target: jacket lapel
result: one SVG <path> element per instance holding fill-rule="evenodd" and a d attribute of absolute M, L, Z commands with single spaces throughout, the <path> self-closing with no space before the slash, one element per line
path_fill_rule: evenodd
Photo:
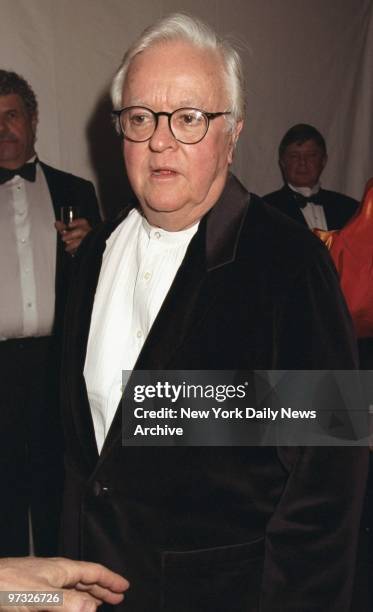
<path fill-rule="evenodd" d="M 338 208 L 335 207 L 328 197 L 325 197 L 325 191 L 320 187 L 319 194 L 319 200 L 323 207 L 328 230 L 337 229 L 341 227 L 341 220 L 338 214 Z"/>
<path fill-rule="evenodd" d="M 59 198 L 63 197 L 63 185 L 59 184 L 58 177 L 54 174 L 53 169 L 39 160 L 39 163 L 42 170 L 46 179 L 49 190 L 51 197 L 56 219 L 58 219 L 58 202 Z M 62 195 L 61 192 L 61 187 L 62 189 Z"/>
<path fill-rule="evenodd" d="M 59 236 L 57 236 L 56 247 L 56 265 L 55 282 L 56 304 L 55 308 L 56 312 L 59 312 L 59 305 L 60 293 L 64 291 L 65 287 L 65 275 L 70 262 L 64 251 L 63 244 Z M 61 198 L 64 191 L 63 186 L 54 173 L 52 168 L 39 161 L 40 166 L 44 174 L 48 186 L 56 220 L 59 220 L 59 212 L 58 199 Z"/>
<path fill-rule="evenodd" d="M 293 192 L 288 185 L 284 185 L 282 189 L 284 193 L 283 202 L 283 206 L 279 206 L 279 211 L 280 210 L 296 221 L 302 224 L 303 226 L 308 227 L 306 220 L 298 204 L 295 199 Z"/>

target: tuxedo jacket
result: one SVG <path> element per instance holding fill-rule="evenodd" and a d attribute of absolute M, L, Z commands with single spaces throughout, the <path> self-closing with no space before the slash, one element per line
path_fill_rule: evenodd
<path fill-rule="evenodd" d="M 357 210 L 358 202 L 352 198 L 339 193 L 321 188 L 318 194 L 319 203 L 323 206 L 328 228 L 330 230 L 342 228 Z M 295 200 L 294 193 L 286 183 L 280 190 L 268 194 L 262 197 L 265 201 L 296 221 L 307 227 L 307 224 L 301 209 Z"/>
<path fill-rule="evenodd" d="M 92 308 L 106 240 L 117 224 L 109 222 L 90 234 L 78 255 L 76 273 L 67 310 L 67 332 L 64 345 L 62 392 L 66 439 L 66 482 L 63 524 L 63 553 L 71 557 L 102 562 L 130 579 L 131 587 L 118 611 L 131 612 L 341 612 L 349 609 L 358 523 L 366 474 L 367 453 L 365 449 L 245 447 L 123 447 L 121 441 L 121 409 L 116 414 L 99 457 L 83 374 Z M 301 227 L 293 224 L 254 195 L 250 195 L 231 175 L 219 200 L 200 223 L 135 365 L 135 370 L 192 370 L 353 368 L 355 361 L 351 324 L 328 253 L 321 242 Z"/>

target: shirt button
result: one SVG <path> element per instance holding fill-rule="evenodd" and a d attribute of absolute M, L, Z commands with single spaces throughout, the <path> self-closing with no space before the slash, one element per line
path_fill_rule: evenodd
<path fill-rule="evenodd" d="M 151 274 L 150 272 L 146 272 L 144 275 L 144 279 L 147 280 L 149 280 L 151 278 Z"/>
<path fill-rule="evenodd" d="M 21 243 L 25 243 L 26 241 L 25 237 L 24 239 L 23 237 L 21 240 Z"/>
<path fill-rule="evenodd" d="M 137 338 L 141 338 L 143 335 L 142 331 L 140 330 L 138 330 L 136 334 Z"/>
<path fill-rule="evenodd" d="M 28 308 L 32 307 L 32 302 L 27 302 L 27 307 L 30 307 Z"/>
<path fill-rule="evenodd" d="M 157 231 L 154 233 L 154 236 L 158 241 L 161 237 L 161 233 Z"/>

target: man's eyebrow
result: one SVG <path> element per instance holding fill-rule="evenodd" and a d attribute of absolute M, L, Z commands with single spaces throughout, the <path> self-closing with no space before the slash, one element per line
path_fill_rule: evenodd
<path fill-rule="evenodd" d="M 196 104 L 196 99 L 192 100 L 191 98 L 184 98 L 176 105 L 175 105 L 173 110 L 176 110 L 180 108 L 194 108 L 201 109 L 204 107 L 199 103 Z M 148 108 L 154 110 L 151 104 L 149 104 L 143 100 L 135 99 L 130 101 L 132 102 L 125 105 L 128 106 L 135 106 L 139 107 Z"/>

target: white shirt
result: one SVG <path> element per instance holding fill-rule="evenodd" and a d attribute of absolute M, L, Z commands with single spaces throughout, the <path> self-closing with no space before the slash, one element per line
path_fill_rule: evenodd
<path fill-rule="evenodd" d="M 115 230 L 107 241 L 95 296 L 85 361 L 84 374 L 95 431 L 97 446 L 100 452 L 121 398 L 123 390 L 122 385 L 122 370 L 132 371 L 148 334 L 185 255 L 188 245 L 198 228 L 198 224 L 179 232 L 168 232 L 160 228 L 150 226 L 143 216 L 135 208 Z"/>
<path fill-rule="evenodd" d="M 313 230 L 315 228 L 326 230 L 328 229 L 325 215 L 324 211 L 323 206 L 309 202 L 308 202 L 304 208 L 301 208 L 301 211 L 305 219 L 309 229 Z M 311 188 L 307 187 L 295 187 L 289 183 L 289 187 L 294 191 L 302 195 L 307 198 L 313 195 L 318 193 L 320 186 L 318 184 Z"/>
<path fill-rule="evenodd" d="M 55 299 L 55 277 L 57 232 L 54 226 L 55 218 L 52 202 L 45 176 L 39 164 L 36 164 L 36 182 L 31 182 L 17 176 L 0 186 L 0 269 L 2 289 L 0 295 L 0 340 L 24 337 L 50 335 L 53 326 Z"/>

